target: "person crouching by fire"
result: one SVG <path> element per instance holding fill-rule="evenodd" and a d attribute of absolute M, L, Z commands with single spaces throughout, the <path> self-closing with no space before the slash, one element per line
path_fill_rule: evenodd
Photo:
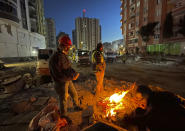
<path fill-rule="evenodd" d="M 96 50 L 93 52 L 92 56 L 93 70 L 96 77 L 97 82 L 96 89 L 96 94 L 95 92 L 96 97 L 98 97 L 101 95 L 99 94 L 103 92 L 103 86 L 104 74 L 106 66 L 103 54 L 103 45 L 102 43 L 98 43 L 97 46 Z"/>
<path fill-rule="evenodd" d="M 72 98 L 74 102 L 74 109 L 77 110 L 81 110 L 81 108 L 79 106 L 78 95 L 76 90 L 73 84 L 72 80 L 77 80 L 78 76 L 79 78 L 79 73 L 76 72 L 71 66 L 71 64 L 67 56 L 68 53 L 71 45 L 73 44 L 68 36 L 62 36 L 64 37 L 60 37 L 58 41 L 59 43 L 57 51 L 52 55 L 49 61 L 49 67 L 51 76 L 54 82 L 54 87 L 59 97 L 59 106 L 61 118 L 66 118 L 66 121 L 67 119 L 70 124 L 71 122 L 71 120 L 66 116 L 67 110 L 67 104 L 68 92 Z"/>
<path fill-rule="evenodd" d="M 185 119 L 185 114 L 184 101 L 171 92 L 165 91 L 152 91 L 148 86 L 144 85 L 140 85 L 139 87 L 138 85 L 136 96 L 140 96 L 140 98 L 143 98 L 147 100 L 147 105 L 146 109 L 137 108 L 133 113 L 124 118 L 124 122 L 127 126 L 130 125 L 134 125 L 139 128 L 137 129 L 140 131 L 140 130 L 144 131 L 148 129 L 151 131 L 178 131 L 185 130 L 185 123 L 184 125 Z"/>

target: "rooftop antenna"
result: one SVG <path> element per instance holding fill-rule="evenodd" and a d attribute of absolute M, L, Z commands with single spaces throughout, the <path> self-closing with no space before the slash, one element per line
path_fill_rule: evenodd
<path fill-rule="evenodd" d="M 86 9 L 83 9 L 83 17 L 85 17 Z"/>

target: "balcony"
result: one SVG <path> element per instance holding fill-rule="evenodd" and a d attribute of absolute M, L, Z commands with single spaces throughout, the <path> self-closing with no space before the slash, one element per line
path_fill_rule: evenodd
<path fill-rule="evenodd" d="M 29 5 L 29 10 L 32 11 L 36 11 L 36 10 L 35 6 Z"/>
<path fill-rule="evenodd" d="M 30 18 L 30 20 L 31 22 L 36 23 L 37 21 L 37 19 L 35 18 Z"/>
<path fill-rule="evenodd" d="M 130 0 L 130 6 L 134 4 L 135 4 L 135 0 Z"/>
<path fill-rule="evenodd" d="M 35 13 L 31 13 L 33 14 L 30 14 L 30 18 L 32 18 L 37 19 L 37 15 Z"/>
<path fill-rule="evenodd" d="M 123 9 L 120 13 L 120 14 L 122 17 L 124 13 Z"/>
<path fill-rule="evenodd" d="M 0 11 L 0 18 L 3 18 L 11 20 L 15 22 L 19 23 L 19 21 L 18 17 L 9 13 L 4 12 Z"/>
<path fill-rule="evenodd" d="M 135 13 L 131 13 L 130 15 L 130 19 L 135 18 L 136 14 Z"/>

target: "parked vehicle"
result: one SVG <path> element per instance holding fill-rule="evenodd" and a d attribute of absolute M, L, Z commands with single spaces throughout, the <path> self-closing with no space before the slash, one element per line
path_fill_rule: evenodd
<path fill-rule="evenodd" d="M 0 70 L 5 68 L 4 64 L 5 64 L 1 59 L 0 61 Z"/>
<path fill-rule="evenodd" d="M 90 65 L 91 64 L 90 57 L 90 52 L 86 50 L 77 50 L 76 55 L 76 60 L 75 58 L 76 63 L 79 63 L 81 65 Z"/>
<path fill-rule="evenodd" d="M 111 62 L 112 63 L 116 61 L 116 59 L 117 53 L 112 52 L 109 52 L 105 53 L 105 58 L 106 62 Z"/>
<path fill-rule="evenodd" d="M 39 49 L 38 52 L 37 62 L 36 73 L 38 77 L 38 84 L 40 84 L 44 82 L 48 82 L 52 80 L 51 79 L 49 69 L 49 59 L 52 54 L 53 54 L 53 50 L 51 49 Z"/>

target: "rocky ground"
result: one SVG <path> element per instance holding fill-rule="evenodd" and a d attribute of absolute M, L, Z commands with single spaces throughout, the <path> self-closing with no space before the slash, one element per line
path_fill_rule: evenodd
<path fill-rule="evenodd" d="M 99 109 L 94 108 L 94 105 L 98 105 L 98 102 L 107 97 L 121 90 L 128 90 L 135 81 L 137 85 L 142 84 L 146 84 L 157 89 L 162 90 L 167 90 L 172 92 L 185 98 L 185 69 L 183 65 L 179 65 L 153 64 L 145 62 L 135 62 L 133 63 L 111 63 L 107 64 L 104 83 L 105 92 L 103 93 L 101 98 L 97 100 L 94 96 L 93 91 L 96 85 L 96 80 L 90 66 L 79 66 L 75 64 L 73 66 L 79 73 L 80 71 L 80 76 L 78 80 L 74 82 L 79 95 L 79 98 L 83 111 L 75 112 L 73 111 L 71 98 L 69 96 L 68 108 L 69 106 L 69 116 L 73 121 L 74 125 L 69 130 L 79 130 L 91 124 L 103 116 L 98 115 Z M 52 83 L 48 84 L 41 85 L 39 88 L 33 85 L 29 86 L 30 82 L 25 83 L 25 78 L 23 77 L 25 73 L 30 73 L 31 80 L 34 81 L 34 70 L 35 72 L 34 64 L 28 65 L 23 67 L 23 66 L 15 68 L 7 69 L 0 72 L 1 80 L 10 77 L 13 73 L 17 78 L 16 82 L 3 86 L 3 88 L 8 89 L 3 94 L 1 91 L 0 98 L 0 130 L 5 131 L 10 131 L 15 130 L 24 131 L 28 129 L 28 125 L 31 119 L 37 114 L 49 103 L 56 102 L 57 100 L 57 96 L 54 90 Z M 132 107 L 140 106 L 135 104 L 136 105 L 130 105 L 127 111 Z M 126 98 L 133 95 L 130 92 Z M 17 77 L 21 74 L 21 78 Z M 111 120 L 114 121 L 115 119 Z"/>

